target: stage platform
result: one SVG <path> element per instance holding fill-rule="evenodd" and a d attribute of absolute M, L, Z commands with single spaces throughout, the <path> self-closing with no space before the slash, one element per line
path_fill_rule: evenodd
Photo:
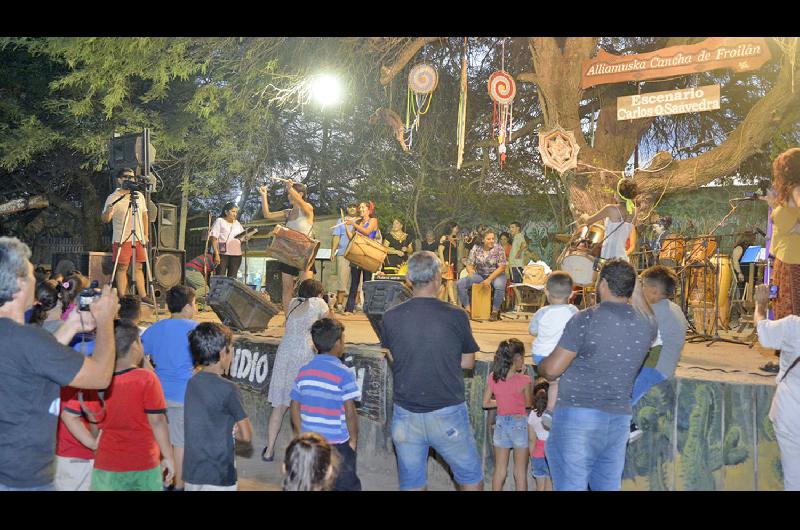
<path fill-rule="evenodd" d="M 775 385 L 775 375 L 759 370 L 759 367 L 770 361 L 777 361 L 773 351 L 762 347 L 756 342 L 752 348 L 748 347 L 752 340 L 747 331 L 740 335 L 731 331 L 720 331 L 720 337 L 747 342 L 743 345 L 718 342 L 712 344 L 708 342 L 686 343 L 676 373 L 676 377 L 733 383 Z M 530 353 L 532 338 L 528 331 L 528 319 L 507 318 L 497 322 L 487 322 L 471 321 L 473 334 L 481 349 L 477 360 L 491 362 L 495 351 L 501 341 L 512 337 L 521 340 L 526 346 L 526 362 L 533 365 Z M 377 351 L 381 351 L 378 338 L 364 314 L 357 313 L 352 315 L 336 314 L 336 318 L 345 323 L 347 344 L 363 347 L 373 348 Z M 271 320 L 266 330 L 254 333 L 246 332 L 237 335 L 265 338 L 280 339 L 284 331 L 284 318 L 282 312 Z M 212 311 L 198 312 L 196 320 L 219 322 L 217 315 Z M 154 315 L 146 310 L 142 324 L 147 325 L 155 320 Z M 162 310 L 162 318 L 169 317 Z"/>

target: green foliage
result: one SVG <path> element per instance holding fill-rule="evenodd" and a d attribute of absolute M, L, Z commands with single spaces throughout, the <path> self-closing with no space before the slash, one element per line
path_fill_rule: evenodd
<path fill-rule="evenodd" d="M 192 212 L 215 210 L 225 201 L 239 199 L 244 218 L 259 215 L 255 188 L 271 175 L 298 179 L 309 185 L 311 199 L 319 213 L 335 213 L 347 202 L 363 199 L 374 200 L 383 227 L 398 215 L 416 237 L 429 228 L 440 230 L 448 220 L 470 227 L 482 222 L 504 228 L 513 220 L 530 223 L 525 232 L 534 251 L 551 261 L 554 251 L 546 236 L 565 230 L 571 216 L 562 179 L 541 168 L 533 133 L 509 144 L 509 157 L 501 171 L 492 139 L 492 105 L 485 88 L 489 74 L 503 66 L 513 74 L 531 70 L 531 55 L 525 38 L 507 39 L 503 58 L 499 38 L 470 38 L 469 57 L 467 134 L 464 167 L 456 171 L 456 131 L 462 38 L 446 38 L 425 47 L 386 87 L 379 85 L 380 66 L 393 62 L 409 38 L 316 38 L 58 37 L 54 38 L 0 38 L 0 171 L 42 175 L 48 159 L 63 151 L 70 153 L 56 173 L 51 166 L 47 178 L 59 180 L 54 189 L 80 185 L 77 176 L 104 170 L 110 137 L 150 128 L 157 154 L 156 169 L 162 181 L 156 201 L 179 202 L 185 177 Z M 731 131 L 775 79 L 774 65 L 755 74 L 710 73 L 671 82 L 677 87 L 695 81 L 724 83 L 723 93 L 731 100 L 726 111 L 660 119 L 643 138 L 642 154 L 659 149 L 671 150 L 676 132 L 689 143 L 719 137 L 722 131 Z M 407 69 L 422 61 L 435 64 L 440 78 L 429 112 L 423 116 L 410 154 L 402 151 L 384 124 L 369 122 L 377 107 L 390 108 L 405 118 Z M 335 73 L 343 82 L 346 99 L 336 108 L 321 109 L 312 102 L 302 104 L 301 89 L 308 76 L 322 71 Z M 537 85 L 520 83 L 514 104 L 515 128 L 543 123 Z M 650 51 L 664 45 L 665 37 L 601 39 L 603 48 L 617 53 Z M 631 88 L 624 83 L 589 92 L 579 111 L 589 132 L 589 117 L 601 101 Z M 796 140 L 791 131 L 779 136 L 754 163 L 748 174 L 768 174 L 768 153 Z M 25 189 L 17 185 L 0 192 L 0 197 L 53 190 Z M 270 187 L 270 202 L 286 204 L 281 186 Z"/>

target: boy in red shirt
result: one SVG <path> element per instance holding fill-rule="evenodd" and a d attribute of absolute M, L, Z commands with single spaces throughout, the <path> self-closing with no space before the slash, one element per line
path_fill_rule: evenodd
<path fill-rule="evenodd" d="M 116 364 L 112 381 L 105 393 L 105 416 L 99 425 L 101 432 L 95 454 L 95 460 L 91 480 L 91 491 L 162 491 L 162 483 L 169 484 L 174 476 L 174 463 L 165 414 L 166 404 L 160 383 L 154 372 L 137 367 L 142 361 L 144 354 L 138 328 L 130 321 L 117 321 L 115 325 Z M 166 471 L 166 477 L 162 479 L 162 471 Z M 163 458 L 159 466 L 159 455 Z"/>
<path fill-rule="evenodd" d="M 90 482 L 99 431 L 96 426 L 104 414 L 104 408 L 96 390 L 81 390 L 71 387 L 62 387 L 60 395 L 60 419 L 57 432 L 55 489 L 59 491 L 89 491 Z"/>

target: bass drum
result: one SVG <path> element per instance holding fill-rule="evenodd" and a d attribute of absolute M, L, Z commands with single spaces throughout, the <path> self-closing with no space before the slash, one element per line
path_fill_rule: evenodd
<path fill-rule="evenodd" d="M 575 284 L 579 286 L 588 286 L 595 284 L 597 272 L 594 269 L 596 258 L 584 250 L 578 249 L 572 249 L 567 251 L 560 263 L 560 269 L 570 274 Z"/>
<path fill-rule="evenodd" d="M 579 286 L 585 286 L 594 285 L 596 278 L 595 263 L 600 254 L 605 233 L 604 224 L 596 223 L 590 226 L 585 224 L 576 230 L 567 246 L 557 261 L 559 268 L 571 275 L 575 284 Z"/>
<path fill-rule="evenodd" d="M 388 248 L 374 240 L 367 237 L 360 233 L 356 232 L 346 248 L 344 258 L 353 264 L 369 272 L 374 273 L 380 270 L 388 252 Z"/>

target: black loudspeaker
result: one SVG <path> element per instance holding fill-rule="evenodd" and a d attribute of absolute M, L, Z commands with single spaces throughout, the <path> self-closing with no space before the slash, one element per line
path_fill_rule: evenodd
<path fill-rule="evenodd" d="M 413 293 L 404 283 L 392 280 L 374 280 L 363 283 L 364 302 L 363 309 L 368 318 L 371 325 L 376 334 L 383 344 L 383 335 L 382 318 L 384 313 L 390 308 L 411 298 Z"/>
<path fill-rule="evenodd" d="M 157 206 L 157 216 L 158 222 L 157 227 L 158 239 L 157 244 L 159 249 L 177 249 L 179 240 L 178 233 L 179 223 L 177 213 L 178 209 L 176 205 L 160 203 Z"/>
<path fill-rule="evenodd" d="M 160 249 L 153 252 L 153 257 L 150 264 L 153 276 L 153 285 L 155 292 L 156 298 L 161 304 L 165 303 L 166 292 L 173 286 L 185 283 L 185 252 L 178 250 L 168 250 Z"/>
<path fill-rule="evenodd" d="M 281 272 L 278 268 L 281 263 L 276 260 L 268 259 L 265 266 L 266 270 L 265 286 L 272 302 L 278 304 L 282 304 L 282 276 Z"/>
<path fill-rule="evenodd" d="M 66 277 L 70 272 L 77 271 L 86 276 L 91 280 L 97 280 L 100 285 L 110 284 L 113 267 L 112 253 L 94 252 L 81 252 L 79 253 L 54 253 L 52 256 L 52 269 L 53 275 L 60 274 Z"/>
<path fill-rule="evenodd" d="M 212 276 L 210 280 L 210 288 L 208 296 L 208 303 L 223 323 L 231 328 L 248 331 L 264 331 L 272 317 L 280 312 L 279 307 L 263 298 L 244 284 L 235 279 L 223 276 Z"/>
<path fill-rule="evenodd" d="M 114 173 L 123 168 L 129 168 L 136 171 L 138 167 L 143 166 L 145 161 L 144 150 L 143 134 L 136 133 L 112 138 L 109 147 L 109 166 Z M 151 144 L 148 148 L 149 161 L 151 165 L 154 162 L 156 153 Z M 116 177 L 115 173 L 112 177 Z"/>

